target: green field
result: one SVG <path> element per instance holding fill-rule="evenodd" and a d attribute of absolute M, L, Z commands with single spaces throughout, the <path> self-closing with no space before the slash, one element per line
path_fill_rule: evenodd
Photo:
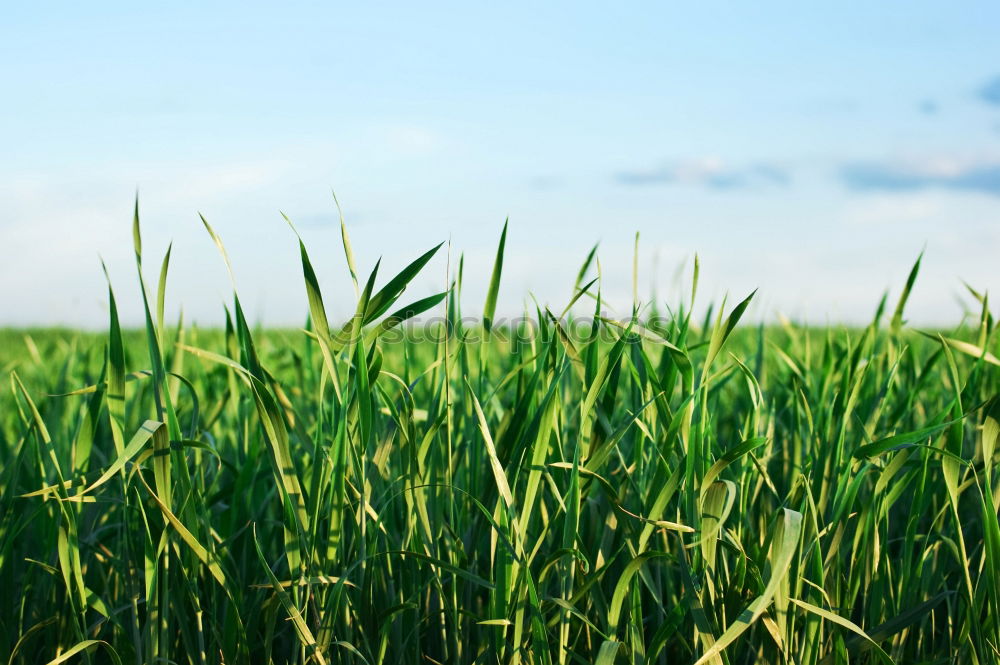
<path fill-rule="evenodd" d="M 684 303 L 636 303 L 630 316 L 605 317 L 594 253 L 566 283 L 576 302 L 529 308 L 529 317 L 513 323 L 496 319 L 497 294 L 503 282 L 501 238 L 485 305 L 460 310 L 462 267 L 453 263 L 454 280 L 446 293 L 414 302 L 404 290 L 436 250 L 404 266 L 358 272 L 344 234 L 350 272 L 335 293 L 321 294 L 305 246 L 301 250 L 310 321 L 300 330 L 251 329 L 236 297 L 212 331 L 163 321 L 168 261 L 138 261 L 149 294 L 112 292 L 107 334 L 46 330 L 0 332 L 0 585 L 0 651 L 14 663 L 732 663 L 990 663 L 1000 661 L 1000 486 L 994 464 L 999 431 L 1000 353 L 986 298 L 972 291 L 983 312 L 944 332 L 915 330 L 905 323 L 905 306 L 919 260 L 902 293 L 890 294 L 864 329 L 738 324 L 751 298 L 708 306 L 698 300 L 696 267 Z M 120 330 L 114 299 L 145 299 L 146 328 Z M 322 298 L 358 302 L 350 322 L 328 322 Z"/>

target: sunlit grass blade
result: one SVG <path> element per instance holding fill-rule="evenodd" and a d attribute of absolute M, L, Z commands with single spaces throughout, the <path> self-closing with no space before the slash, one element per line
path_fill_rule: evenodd
<path fill-rule="evenodd" d="M 707 651 L 696 661 L 695 665 L 700 665 L 713 659 L 731 644 L 753 624 L 769 606 L 779 586 L 788 574 L 792 559 L 796 551 L 802 526 L 802 513 L 785 508 L 781 512 L 775 530 L 769 558 L 771 565 L 771 576 L 762 593 L 744 609 Z"/>
<path fill-rule="evenodd" d="M 483 326 L 487 332 L 491 330 L 495 314 L 503 265 L 505 248 L 508 226 L 508 221 L 505 221 L 498 246 L 483 311 Z"/>
<path fill-rule="evenodd" d="M 921 252 L 910 271 L 893 314 L 890 325 L 890 329 L 894 334 L 898 334 L 903 324 L 903 315 L 904 309 L 916 280 L 923 256 L 923 252 Z"/>

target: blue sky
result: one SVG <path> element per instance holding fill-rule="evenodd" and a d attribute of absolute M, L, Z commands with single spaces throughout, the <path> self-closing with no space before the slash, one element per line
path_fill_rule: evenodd
<path fill-rule="evenodd" d="M 68 4 L 39 2 L 6 9 L 0 28 L 0 141 L 5 159 L 0 162 L 0 324 L 106 325 L 107 306 L 99 255 L 107 262 L 126 321 L 141 322 L 131 251 L 130 210 L 136 188 L 140 192 L 148 270 L 174 241 L 168 308 L 204 325 L 218 324 L 230 287 L 222 264 L 196 216 L 200 210 L 220 232 L 232 256 L 241 297 L 252 315 L 269 324 L 301 324 L 306 308 L 295 239 L 279 215 L 282 210 L 297 223 L 310 249 L 333 316 L 349 315 L 353 293 L 342 256 L 331 187 L 341 199 L 360 266 L 365 271 L 381 256 L 387 272 L 444 239 L 466 255 L 466 308 L 478 312 L 503 219 L 511 223 L 500 309 L 516 315 L 528 293 L 557 307 L 564 304 L 581 258 L 599 240 L 606 294 L 621 307 L 630 302 L 632 234 L 641 232 L 640 290 L 673 300 L 699 252 L 704 300 L 761 288 L 755 314 L 823 321 L 865 321 L 885 288 L 898 290 L 917 254 L 926 247 L 925 263 L 908 311 L 915 322 L 944 323 L 962 316 L 963 281 L 995 293 L 1000 283 L 1000 39 L 1000 5 L 985 3 L 612 3 L 351 3 Z M 444 254 L 413 287 L 416 296 L 441 290 L 447 268 Z"/>

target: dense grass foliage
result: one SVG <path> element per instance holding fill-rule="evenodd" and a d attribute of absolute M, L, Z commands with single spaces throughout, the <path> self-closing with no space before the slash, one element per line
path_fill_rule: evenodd
<path fill-rule="evenodd" d="M 639 306 L 626 316 L 570 319 L 561 308 L 532 310 L 530 319 L 507 326 L 494 315 L 504 256 L 501 242 L 487 300 L 475 326 L 461 324 L 461 264 L 444 293 L 405 306 L 398 298 L 436 249 L 385 281 L 380 270 L 360 282 L 344 232 L 353 285 L 321 295 L 305 246 L 300 247 L 311 321 L 305 331 L 251 331 L 236 298 L 216 332 L 163 324 L 168 260 L 146 298 L 147 328 L 122 333 L 112 292 L 108 334 L 43 331 L 0 333 L 0 370 L 10 382 L 0 401 L 0 646 L 14 662 L 272 663 L 989 663 L 1000 659 L 1000 550 L 995 463 L 998 428 L 996 339 L 984 296 L 981 316 L 942 336 L 905 327 L 903 310 L 917 267 L 892 314 L 882 305 L 868 328 L 737 327 L 749 299 L 693 320 L 697 275 L 688 302 Z M 593 252 L 575 280 L 575 306 L 603 312 Z M 344 325 L 328 323 L 322 298 L 356 299 L 356 315 Z M 442 312 L 447 322 L 407 329 L 402 320 Z M 142 272 L 138 218 L 135 256 Z"/>

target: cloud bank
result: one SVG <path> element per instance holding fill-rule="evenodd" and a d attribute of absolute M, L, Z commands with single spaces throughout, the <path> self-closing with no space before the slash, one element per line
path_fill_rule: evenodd
<path fill-rule="evenodd" d="M 681 184 L 698 185 L 717 190 L 727 190 L 767 185 L 788 185 L 791 179 L 787 170 L 775 164 L 757 163 L 742 167 L 735 167 L 715 158 L 701 158 L 674 163 L 653 169 L 621 171 L 615 174 L 615 181 L 619 184 L 627 186 L 647 186 Z"/>
<path fill-rule="evenodd" d="M 973 160 L 949 158 L 906 160 L 887 162 L 856 162 L 843 165 L 840 174 L 843 183 L 850 189 L 856 191 L 914 191 L 935 188 L 1000 196 L 1000 159 L 982 160 Z"/>

